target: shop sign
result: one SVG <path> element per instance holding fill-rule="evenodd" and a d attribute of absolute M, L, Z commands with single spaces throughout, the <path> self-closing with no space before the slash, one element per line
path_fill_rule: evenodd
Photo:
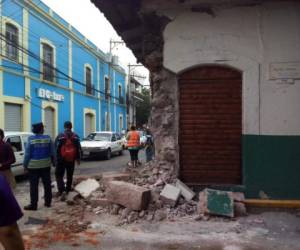
<path fill-rule="evenodd" d="M 48 89 L 39 88 L 38 87 L 37 92 L 38 97 L 45 99 L 59 102 L 63 102 L 64 100 L 64 95 L 59 94 L 54 91 L 46 90 Z"/>

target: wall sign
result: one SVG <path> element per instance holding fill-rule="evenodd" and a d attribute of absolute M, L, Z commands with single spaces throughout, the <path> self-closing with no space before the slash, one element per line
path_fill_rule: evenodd
<path fill-rule="evenodd" d="M 280 79 L 300 79 L 300 62 L 283 62 L 279 63 L 270 63 L 269 72 L 269 77 L 271 80 Z"/>
<path fill-rule="evenodd" d="M 37 92 L 38 97 L 45 99 L 54 101 L 63 102 L 64 100 L 64 95 L 59 94 L 54 91 L 46 90 L 48 89 L 39 88 L 38 87 Z"/>

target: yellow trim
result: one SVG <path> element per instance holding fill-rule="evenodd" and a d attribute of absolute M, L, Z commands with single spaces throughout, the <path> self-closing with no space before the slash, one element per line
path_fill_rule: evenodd
<path fill-rule="evenodd" d="M 117 128 L 116 130 L 117 126 L 116 128 L 117 123 L 117 117 L 116 104 L 116 100 L 117 102 L 116 98 L 113 103 L 114 105 L 114 127 L 116 132 Z M 116 79 L 115 75 L 115 71 L 113 71 L 113 81 L 114 93 L 114 97 L 116 97 L 116 83 L 115 79 Z"/>
<path fill-rule="evenodd" d="M 24 98 L 8 96 L 2 95 L 3 107 L 2 105 L 3 111 L 3 127 L 2 125 L 3 129 L 5 124 L 4 121 L 5 117 L 4 116 L 4 111 L 5 103 L 12 104 L 17 104 L 22 106 L 22 120 L 23 122 L 22 127 L 22 131 L 30 131 L 30 117 L 28 117 L 28 107 L 30 110 L 30 103 L 26 102 L 24 99 Z"/>
<path fill-rule="evenodd" d="M 6 31 L 6 25 L 7 23 L 11 24 L 17 28 L 18 30 L 18 44 L 21 45 L 22 45 L 23 31 L 21 25 L 12 19 L 8 17 L 4 16 L 1 17 L 2 25 L 2 33 L 5 37 Z M 5 39 L 2 39 L 1 44 L 1 48 L 3 49 L 2 53 L 6 55 L 6 46 Z M 18 49 L 17 54 L 18 52 L 18 58 L 17 62 L 22 62 L 22 54 Z M 7 58 L 5 59 L 9 60 L 11 59 Z M 24 54 L 26 54 L 25 52 Z M 14 61 L 13 59 L 12 61 Z"/>
<path fill-rule="evenodd" d="M 44 38 L 40 38 L 40 56 L 41 60 L 40 67 L 40 72 L 43 72 L 43 65 L 42 61 L 44 60 L 43 49 L 43 44 L 45 44 L 49 46 L 53 49 L 53 67 L 56 68 L 56 48 L 52 41 L 49 40 Z M 40 81 L 45 81 L 42 74 L 40 74 Z M 54 84 L 56 81 L 56 76 L 54 71 Z M 48 80 L 47 82 L 49 82 Z"/>
<path fill-rule="evenodd" d="M 270 200 L 252 199 L 247 199 L 246 198 L 245 203 L 247 206 L 260 207 L 285 208 L 300 208 L 300 200 Z"/>
<path fill-rule="evenodd" d="M 30 26 L 29 25 L 29 17 L 28 12 L 24 7 L 23 10 L 23 31 L 22 29 L 23 35 L 23 46 L 25 50 L 27 50 L 29 46 L 28 45 L 28 38 L 29 38 L 28 34 L 29 30 L 26 27 Z M 28 56 L 28 54 L 27 53 L 23 53 L 23 64 L 28 65 L 29 65 Z M 29 73 L 28 71 L 24 71 L 24 75 L 29 75 Z"/>
<path fill-rule="evenodd" d="M 83 113 L 83 131 L 84 137 L 88 136 L 85 134 L 85 116 L 88 114 L 92 116 L 92 130 L 95 131 L 96 131 L 96 110 L 88 108 L 84 108 Z"/>
<path fill-rule="evenodd" d="M 3 92 L 3 72 L 4 71 L 0 70 L 0 128 L 4 128 L 5 123 L 4 122 L 4 109 Z"/>
<path fill-rule="evenodd" d="M 42 121 L 45 125 L 45 109 L 50 107 L 50 108 L 54 109 L 54 115 L 55 119 L 54 124 L 55 128 L 54 126 L 54 132 L 56 136 L 58 133 L 58 104 L 53 102 L 46 101 L 42 101 Z"/>
<path fill-rule="evenodd" d="M 73 125 L 74 123 L 74 98 L 73 83 L 71 79 L 72 79 L 72 69 L 73 65 L 72 58 L 73 54 L 72 51 L 72 40 L 69 39 L 68 44 L 69 66 L 68 73 L 70 78 L 69 79 L 69 89 L 71 90 L 70 93 L 70 119 L 72 123 Z"/>
<path fill-rule="evenodd" d="M 101 114 L 102 109 L 101 106 L 101 101 L 100 86 L 100 66 L 99 59 L 97 59 L 97 87 L 99 91 L 98 94 L 98 99 L 99 97 L 98 104 L 99 113 L 98 116 L 99 128 L 100 132 L 102 130 L 101 117 L 102 117 Z"/>

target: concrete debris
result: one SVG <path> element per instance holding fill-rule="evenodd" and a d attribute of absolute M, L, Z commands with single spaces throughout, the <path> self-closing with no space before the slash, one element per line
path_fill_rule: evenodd
<path fill-rule="evenodd" d="M 244 193 L 240 192 L 233 192 L 233 198 L 235 202 L 245 202 L 245 197 Z"/>
<path fill-rule="evenodd" d="M 172 185 L 168 184 L 164 186 L 164 188 L 160 194 L 161 199 L 167 204 L 172 205 L 170 206 L 175 206 L 177 202 L 180 195 L 180 189 Z"/>
<path fill-rule="evenodd" d="M 165 211 L 163 210 L 157 210 L 154 215 L 154 220 L 158 222 L 159 221 L 161 221 L 167 218 L 167 215 Z"/>
<path fill-rule="evenodd" d="M 130 183 L 119 181 L 111 181 L 107 183 L 106 195 L 107 199 L 113 203 L 119 204 L 125 207 L 131 208 L 133 210 L 138 210 L 136 211 L 148 209 L 147 208 L 151 197 L 151 193 L 150 190 Z"/>
<path fill-rule="evenodd" d="M 189 187 L 179 180 L 177 178 L 175 186 L 180 189 L 181 193 L 182 196 L 188 201 L 192 200 L 195 195 L 195 194 Z"/>
<path fill-rule="evenodd" d="M 90 200 L 90 203 L 92 207 L 106 207 L 112 205 L 112 203 L 106 198 L 94 198 Z"/>
<path fill-rule="evenodd" d="M 108 183 L 110 181 L 123 181 L 128 182 L 130 180 L 131 176 L 129 173 L 125 173 L 111 172 L 106 172 L 108 173 L 104 173 L 102 177 L 102 180 L 104 184 Z"/>
<path fill-rule="evenodd" d="M 199 204 L 198 208 L 200 214 L 206 214 L 219 215 L 229 217 L 234 217 L 234 210 L 233 193 L 231 192 L 217 190 L 209 189 L 205 189 L 204 191 L 200 192 L 199 197 Z"/>
<path fill-rule="evenodd" d="M 269 196 L 263 191 L 259 191 L 259 197 L 262 199 L 269 199 Z"/>
<path fill-rule="evenodd" d="M 84 180 L 80 182 L 80 183 L 76 185 L 74 189 L 79 193 L 82 197 L 87 198 L 90 196 L 93 191 L 97 190 L 100 186 L 100 184 L 94 179 L 89 179 L 91 178 Z"/>
<path fill-rule="evenodd" d="M 247 214 L 246 207 L 244 203 L 240 202 L 234 202 L 234 213 L 235 217 L 244 216 L 248 215 Z"/>

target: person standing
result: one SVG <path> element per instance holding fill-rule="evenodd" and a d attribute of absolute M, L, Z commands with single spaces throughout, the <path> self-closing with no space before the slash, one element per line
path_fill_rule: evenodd
<path fill-rule="evenodd" d="M 23 215 L 21 210 L 19 206 L 5 177 L 0 175 L 0 202 L 1 206 L 0 219 L 0 249 L 3 244 L 4 249 L 13 250 L 23 250 L 24 246 L 20 231 L 17 222 Z"/>
<path fill-rule="evenodd" d="M 58 191 L 58 196 L 61 196 L 61 201 L 65 200 L 66 194 L 72 190 L 73 174 L 74 174 L 75 162 L 76 160 L 78 165 L 80 164 L 81 150 L 80 140 L 77 134 L 72 131 L 72 124 L 70 121 L 66 121 L 64 124 L 65 131 L 57 136 L 55 143 L 56 148 L 57 162 L 55 174 L 57 183 Z M 65 186 L 64 179 L 64 175 L 66 171 L 67 177 L 67 182 Z"/>
<path fill-rule="evenodd" d="M 51 207 L 52 196 L 51 183 L 51 177 L 50 173 L 51 167 L 51 163 L 55 166 L 55 161 L 54 146 L 51 139 L 49 135 L 44 135 L 44 128 L 43 123 L 32 124 L 32 131 L 34 135 L 29 137 L 25 152 L 24 163 L 23 162 L 24 167 L 28 170 L 29 174 L 30 188 L 30 197 L 31 203 L 23 208 L 26 210 L 37 210 L 38 200 L 38 191 L 39 179 L 41 178 L 43 183 L 44 189 L 44 197 L 45 203 L 43 204 L 47 207 Z"/>
<path fill-rule="evenodd" d="M 130 153 L 131 161 L 131 163 L 133 167 L 137 167 L 138 165 L 138 154 L 140 147 L 140 136 L 134 125 L 132 125 L 129 132 L 128 133 L 126 138 L 127 140 L 127 147 Z"/>
<path fill-rule="evenodd" d="M 4 140 L 4 132 L 1 128 L 0 131 L 0 175 L 4 176 L 12 189 L 14 189 L 16 186 L 15 178 L 11 170 L 11 165 L 16 161 L 14 153 L 12 148 L 9 143 L 5 143 Z"/>
<path fill-rule="evenodd" d="M 148 162 L 152 160 L 153 159 L 154 151 L 154 144 L 153 137 L 149 128 L 147 128 L 146 131 L 146 137 L 145 148 L 146 162 Z"/>

